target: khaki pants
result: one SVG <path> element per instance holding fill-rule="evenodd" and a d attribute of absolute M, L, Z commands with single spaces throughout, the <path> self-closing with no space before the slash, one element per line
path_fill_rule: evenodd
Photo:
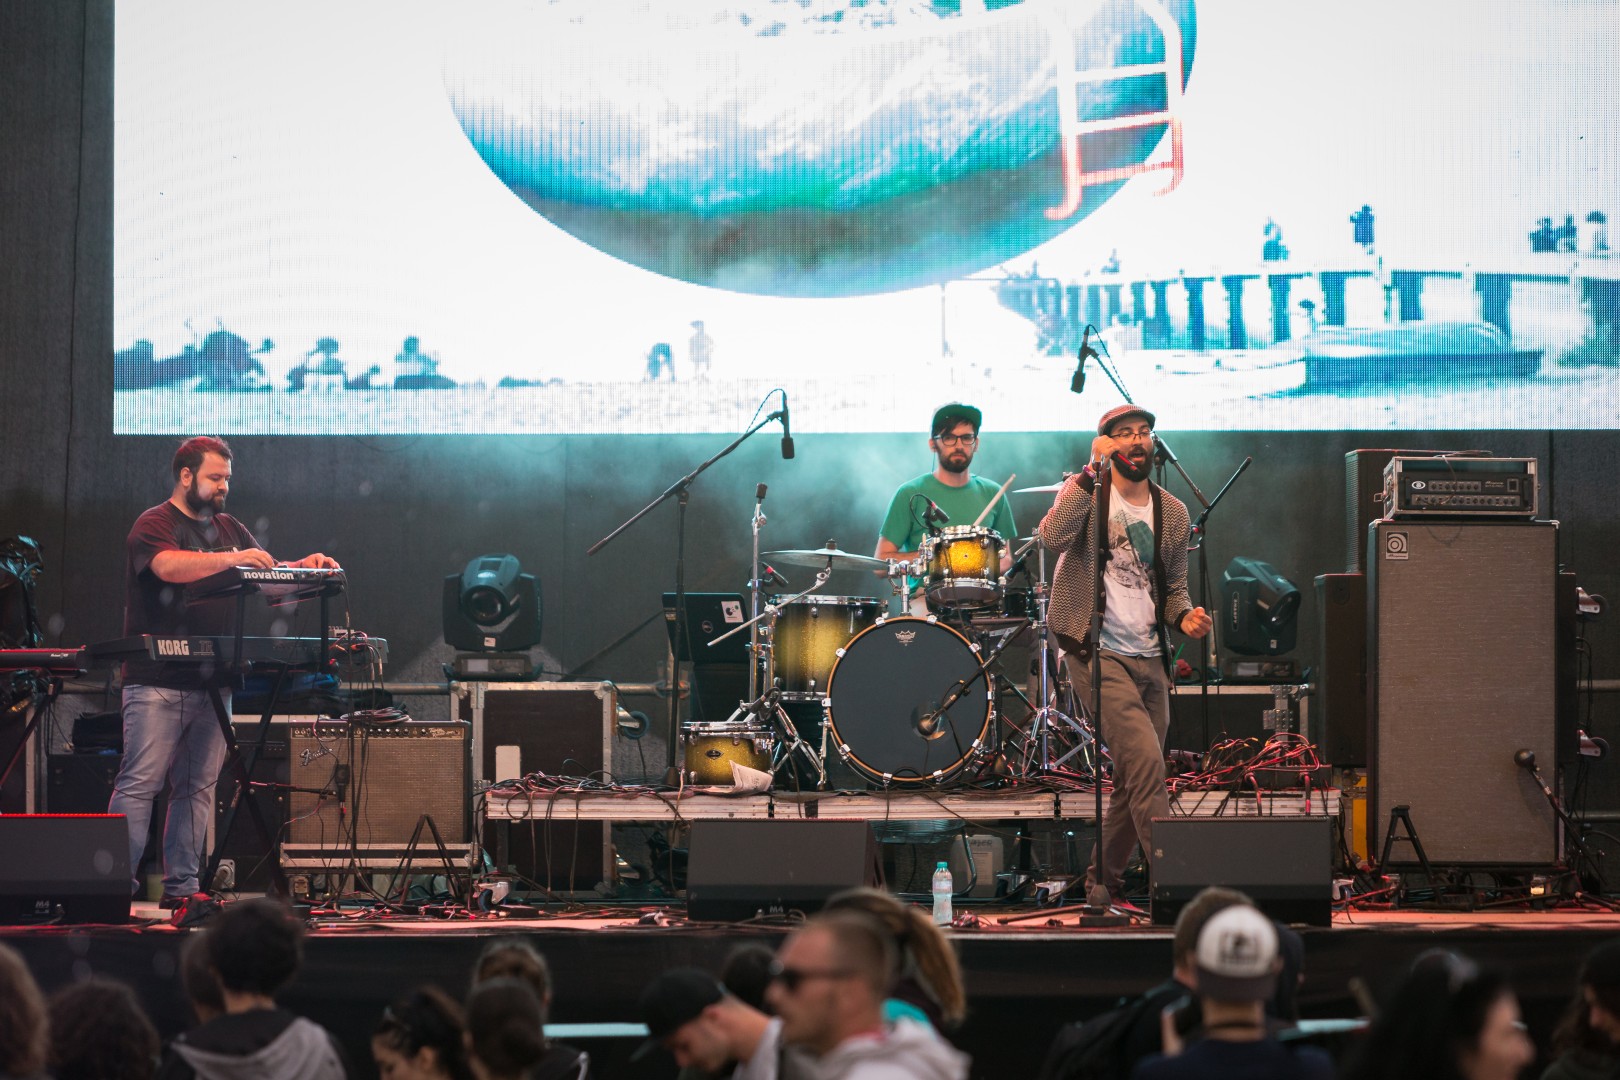
<path fill-rule="evenodd" d="M 1101 675 L 1101 741 L 1109 750 L 1113 765 L 1113 788 L 1102 829 L 1102 882 L 1094 880 L 1096 852 L 1087 871 L 1088 895 L 1099 884 L 1117 897 L 1133 849 L 1140 842 L 1145 853 L 1151 853 L 1152 819 L 1169 815 L 1163 747 L 1170 727 L 1169 684 L 1160 656 L 1133 657 L 1100 650 Z M 1091 665 L 1066 652 L 1063 658 L 1072 686 L 1089 711 L 1093 701 Z"/>

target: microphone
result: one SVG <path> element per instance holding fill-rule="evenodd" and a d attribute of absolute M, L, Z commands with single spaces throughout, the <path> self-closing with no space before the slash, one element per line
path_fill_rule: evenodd
<path fill-rule="evenodd" d="M 767 492 L 767 485 L 762 482 L 757 484 L 756 489 L 756 501 L 762 501 L 765 499 Z"/>
<path fill-rule="evenodd" d="M 781 444 L 782 459 L 786 460 L 794 458 L 795 454 L 794 443 L 791 434 L 789 410 L 787 394 L 783 390 L 782 397 L 783 406 L 781 412 L 781 418 L 783 429 Z"/>
<path fill-rule="evenodd" d="M 1093 325 L 1087 324 L 1083 333 L 1082 343 L 1078 355 L 1077 367 L 1071 380 L 1071 392 L 1078 394 L 1083 392 L 1085 383 L 1085 373 L 1084 366 L 1088 357 L 1094 358 L 1098 355 L 1096 350 L 1089 345 L 1089 338 L 1093 329 Z"/>
<path fill-rule="evenodd" d="M 761 564 L 761 576 L 762 584 L 773 584 L 785 587 L 788 585 L 788 581 L 785 577 L 768 564 Z"/>
<path fill-rule="evenodd" d="M 928 504 L 924 514 L 924 526 L 929 532 L 937 535 L 939 525 L 949 524 L 950 520 L 948 514 L 933 501 L 925 498 Z"/>
<path fill-rule="evenodd" d="M 1514 754 L 1514 761 L 1515 765 L 1534 772 L 1536 767 L 1535 758 L 1535 752 L 1529 749 L 1519 749 Z"/>

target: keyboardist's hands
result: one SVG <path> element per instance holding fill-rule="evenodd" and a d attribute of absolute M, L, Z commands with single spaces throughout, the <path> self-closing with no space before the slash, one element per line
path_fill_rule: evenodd
<path fill-rule="evenodd" d="M 259 548 L 246 548 L 233 552 L 223 553 L 229 557 L 224 561 L 222 568 L 239 566 L 260 569 L 274 569 L 277 564 L 275 559 L 269 552 Z"/>
<path fill-rule="evenodd" d="M 337 560 L 318 552 L 306 556 L 300 560 L 289 562 L 285 565 L 295 568 L 340 570 L 341 567 Z"/>

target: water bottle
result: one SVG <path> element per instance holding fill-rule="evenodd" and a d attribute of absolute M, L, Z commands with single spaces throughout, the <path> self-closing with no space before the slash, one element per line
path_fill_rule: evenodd
<path fill-rule="evenodd" d="M 933 920 L 936 925 L 949 926 L 953 918 L 952 906 L 953 888 L 952 875 L 946 862 L 940 860 L 932 877 Z"/>

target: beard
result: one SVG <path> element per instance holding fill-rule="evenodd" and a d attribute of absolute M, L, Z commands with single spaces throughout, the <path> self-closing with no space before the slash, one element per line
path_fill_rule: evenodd
<path fill-rule="evenodd" d="M 205 499 L 201 497 L 198 482 L 195 477 L 191 484 L 185 491 L 185 499 L 188 507 L 197 514 L 207 516 L 224 510 L 226 502 L 226 493 L 222 492 L 218 493 L 211 499 Z"/>
<path fill-rule="evenodd" d="M 1115 455 L 1115 465 L 1126 479 L 1133 482 L 1138 482 L 1148 479 L 1151 473 L 1152 465 L 1152 456 L 1145 451 L 1137 450 L 1128 455 Z"/>
<path fill-rule="evenodd" d="M 939 464 L 946 471 L 955 474 L 967 473 L 973 456 L 959 452 L 943 453 L 939 456 Z"/>

